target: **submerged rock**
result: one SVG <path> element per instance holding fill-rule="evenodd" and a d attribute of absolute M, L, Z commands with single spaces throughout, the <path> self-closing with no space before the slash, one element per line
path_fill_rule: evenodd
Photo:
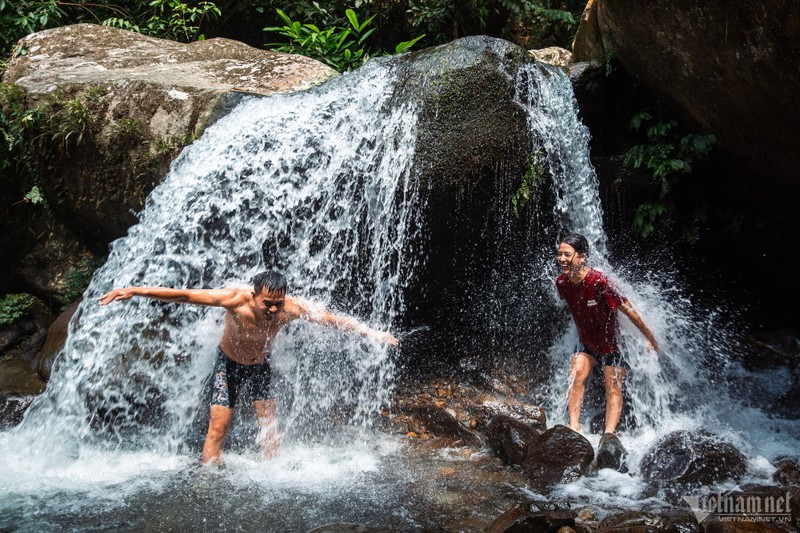
<path fill-rule="evenodd" d="M 523 465 L 530 482 L 536 490 L 545 491 L 556 484 L 573 482 L 583 476 L 587 471 L 594 457 L 594 451 L 590 443 L 585 437 L 563 425 L 556 425 L 539 436 L 530 444 L 527 456 Z"/>
<path fill-rule="evenodd" d="M 640 469 L 644 478 L 649 481 L 665 482 L 692 485 L 712 485 L 723 481 L 740 479 L 747 470 L 747 459 L 737 448 L 713 434 L 704 430 L 690 431 L 683 430 L 671 433 L 662 438 L 642 459 Z"/>

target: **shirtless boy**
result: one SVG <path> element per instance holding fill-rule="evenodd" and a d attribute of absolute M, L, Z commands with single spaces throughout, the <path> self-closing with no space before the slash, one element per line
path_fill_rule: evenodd
<path fill-rule="evenodd" d="M 621 295 L 602 273 L 586 266 L 589 249 L 588 242 L 583 235 L 572 234 L 563 238 L 557 253 L 557 262 L 562 272 L 555 281 L 560 297 L 566 301 L 578 330 L 580 343 L 572 359 L 568 397 L 568 408 L 571 430 L 580 431 L 579 421 L 586 380 L 595 363 L 603 369 L 606 393 L 605 433 L 613 434 L 619 422 L 622 408 L 622 387 L 629 365 L 622 357 L 617 344 L 617 309 L 627 316 L 648 341 L 648 352 L 655 353 L 659 348 L 652 333 L 625 297 Z"/>
<path fill-rule="evenodd" d="M 270 350 L 276 336 L 283 327 L 300 318 L 316 323 L 358 333 L 375 341 L 396 346 L 399 341 L 388 332 L 377 331 L 349 317 L 312 309 L 301 300 L 287 295 L 285 277 L 278 272 L 264 272 L 254 277 L 252 289 L 177 289 L 161 287 L 138 287 L 116 288 L 100 297 L 99 302 L 103 305 L 137 296 L 173 303 L 187 303 L 225 308 L 224 326 L 213 374 L 213 384 L 209 426 L 202 453 L 202 463 L 207 464 L 219 463 L 222 456 L 222 446 L 230 426 L 239 389 L 248 383 L 255 400 L 254 406 L 260 431 L 262 452 L 267 459 L 274 457 L 279 444 L 275 428 L 276 402 L 270 395 Z"/>

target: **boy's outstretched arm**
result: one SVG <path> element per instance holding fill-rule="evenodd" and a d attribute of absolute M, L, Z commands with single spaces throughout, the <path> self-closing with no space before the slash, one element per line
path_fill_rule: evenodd
<path fill-rule="evenodd" d="M 162 287 L 128 287 L 124 288 L 116 288 L 101 296 L 98 300 L 100 304 L 104 306 L 116 300 L 127 300 L 134 296 L 144 297 L 171 303 L 188 303 L 229 308 L 239 304 L 239 292 L 235 289 L 177 289 Z"/>
<path fill-rule="evenodd" d="M 380 331 L 374 329 L 359 321 L 354 318 L 348 316 L 335 314 L 327 310 L 317 310 L 296 301 L 301 308 L 301 316 L 311 322 L 347 331 L 358 333 L 377 342 L 397 346 L 399 343 L 398 339 L 388 332 Z"/>
<path fill-rule="evenodd" d="M 636 311 L 630 306 L 629 302 L 626 302 L 619 306 L 620 311 L 628 317 L 631 321 L 641 332 L 645 336 L 654 352 L 660 350 L 653 334 Z"/>

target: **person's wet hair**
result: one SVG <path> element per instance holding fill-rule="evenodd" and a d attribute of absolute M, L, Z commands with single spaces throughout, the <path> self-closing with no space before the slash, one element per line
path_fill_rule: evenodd
<path fill-rule="evenodd" d="M 274 271 L 266 271 L 256 275 L 253 279 L 253 287 L 256 293 L 260 293 L 265 289 L 269 292 L 286 294 L 287 283 L 286 278 L 281 273 Z"/>
<path fill-rule="evenodd" d="M 573 247 L 578 254 L 584 255 L 588 256 L 589 252 L 589 245 L 587 239 L 583 235 L 575 233 L 571 233 L 561 238 L 560 242 L 565 243 Z"/>

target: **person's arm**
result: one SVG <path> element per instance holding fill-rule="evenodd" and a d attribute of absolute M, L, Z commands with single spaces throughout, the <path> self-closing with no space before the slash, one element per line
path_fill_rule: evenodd
<path fill-rule="evenodd" d="M 618 308 L 621 312 L 627 316 L 646 338 L 650 344 L 650 346 L 654 352 L 660 350 L 653 334 L 636 311 L 632 308 L 629 302 L 625 301 Z"/>
<path fill-rule="evenodd" d="M 378 342 L 398 346 L 399 340 L 390 333 L 376 330 L 351 317 L 336 314 L 324 309 L 314 309 L 310 306 L 304 304 L 302 301 L 294 300 L 293 302 L 298 306 L 299 314 L 301 317 L 311 322 L 334 328 L 357 333 Z"/>
<path fill-rule="evenodd" d="M 103 295 L 98 299 L 100 304 L 104 306 L 116 300 L 127 300 L 134 296 L 145 297 L 171 303 L 187 303 L 228 308 L 234 307 L 240 303 L 240 291 L 233 289 L 177 289 L 162 287 L 128 287 L 126 288 L 116 288 Z"/>

